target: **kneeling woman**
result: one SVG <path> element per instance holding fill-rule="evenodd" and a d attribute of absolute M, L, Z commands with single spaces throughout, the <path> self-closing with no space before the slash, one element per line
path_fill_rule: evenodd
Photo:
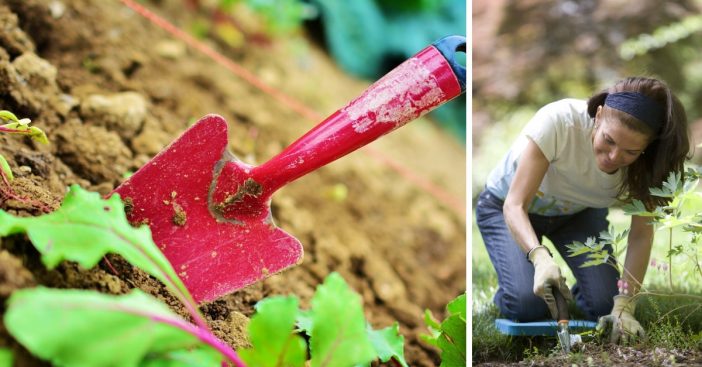
<path fill-rule="evenodd" d="M 627 294 L 617 294 L 620 275 L 613 266 L 606 264 L 582 268 L 586 256 L 567 257 L 566 246 L 574 241 L 585 242 L 588 237 L 598 237 L 600 232 L 608 229 L 607 210 L 618 201 L 641 200 L 650 208 L 663 202 L 649 194 L 649 187 L 659 187 L 671 171 L 681 172 L 690 147 L 686 114 L 680 102 L 663 82 L 652 78 L 634 77 L 622 80 L 587 100 L 565 99 L 548 104 L 538 111 L 498 166 L 492 171 L 476 206 L 476 220 L 498 278 L 499 287 L 493 301 L 505 317 L 525 322 L 557 315 L 554 290 L 572 299 L 591 321 L 609 314 L 604 320 L 613 321 L 612 341 L 643 333 L 643 329 L 634 317 L 634 303 L 631 297 L 638 292 L 647 269 L 653 238 L 653 230 L 646 217 L 632 216 L 622 279 L 628 286 Z M 540 243 L 544 236 L 549 238 L 574 274 L 576 281 L 571 293 L 549 251 Z"/>

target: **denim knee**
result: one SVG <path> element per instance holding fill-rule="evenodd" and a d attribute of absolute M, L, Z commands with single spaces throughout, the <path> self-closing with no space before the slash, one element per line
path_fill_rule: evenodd
<path fill-rule="evenodd" d="M 515 289 L 511 292 L 506 292 L 502 289 L 496 293 L 494 301 L 500 311 L 506 318 L 523 322 L 542 320 L 549 317 L 549 312 L 545 301 L 534 294 L 532 289 L 527 289 L 523 287 Z"/>
<path fill-rule="evenodd" d="M 607 315 L 611 312 L 613 305 L 613 298 L 618 292 L 616 285 L 599 287 L 595 289 L 589 289 L 584 293 L 577 284 L 573 289 L 573 294 L 578 308 L 584 312 L 587 320 L 595 320 L 602 316 Z"/>

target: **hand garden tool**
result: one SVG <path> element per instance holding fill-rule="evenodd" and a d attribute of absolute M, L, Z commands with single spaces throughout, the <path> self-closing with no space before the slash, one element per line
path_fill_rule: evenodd
<path fill-rule="evenodd" d="M 558 289 L 554 289 L 553 293 L 556 300 L 558 314 L 556 319 L 557 323 L 557 336 L 562 349 L 564 353 L 569 353 L 571 345 L 571 337 L 569 327 L 569 322 L 570 316 L 566 299 Z"/>
<path fill-rule="evenodd" d="M 570 320 L 567 302 L 563 295 L 558 290 L 554 290 L 554 294 L 557 304 L 558 314 L 555 320 L 550 320 L 530 322 L 517 322 L 505 319 L 496 319 L 495 324 L 496 328 L 503 334 L 515 336 L 556 336 L 564 353 L 569 353 L 572 345 L 581 341 L 580 335 L 575 334 L 571 335 L 571 332 L 583 332 L 594 329 L 597 325 L 596 322 L 584 320 Z"/>
<path fill-rule="evenodd" d="M 299 241 L 276 226 L 271 216 L 270 203 L 272 194 L 286 184 L 369 143 L 465 92 L 466 69 L 456 59 L 457 51 L 465 52 L 465 37 L 449 36 L 432 44 L 398 66 L 372 85 L 358 97 L 334 113 L 266 163 L 255 166 L 238 161 L 227 149 L 228 137 L 226 120 L 216 115 L 207 114 L 115 190 L 125 203 L 128 218 L 133 224 L 145 223 L 149 225 L 154 241 L 164 253 L 197 302 L 211 301 L 301 262 L 304 251 Z"/>

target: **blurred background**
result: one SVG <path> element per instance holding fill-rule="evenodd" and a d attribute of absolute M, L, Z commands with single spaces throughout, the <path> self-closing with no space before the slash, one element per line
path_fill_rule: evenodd
<path fill-rule="evenodd" d="M 183 0 L 190 9 L 201 15 L 191 26 L 191 32 L 204 38 L 215 39 L 234 51 L 252 43 L 264 44 L 272 38 L 286 37 L 293 42 L 303 33 L 325 48 L 343 70 L 359 78 L 374 81 L 417 52 L 438 39 L 450 34 L 467 35 L 467 9 L 465 0 L 359 0 L 349 1 L 327 0 Z M 430 116 L 465 145 L 466 131 L 466 98 L 465 94 L 432 112 Z M 465 65 L 465 54 L 461 53 L 456 56 Z"/>
<path fill-rule="evenodd" d="M 585 99 L 623 77 L 634 75 L 653 76 L 664 79 L 685 105 L 695 138 L 699 137 L 702 89 L 702 13 L 702 0 L 659 1 L 587 0 L 575 1 L 553 0 L 474 0 L 473 5 L 473 108 L 472 112 L 473 154 L 473 197 L 478 195 L 489 171 L 507 150 L 515 135 L 539 107 L 556 100 L 569 97 Z"/>

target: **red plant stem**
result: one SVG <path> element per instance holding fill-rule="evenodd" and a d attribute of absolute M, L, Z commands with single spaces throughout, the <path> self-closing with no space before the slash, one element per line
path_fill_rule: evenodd
<path fill-rule="evenodd" d="M 195 323 L 198 327 L 204 330 L 209 330 L 208 326 L 206 322 L 198 310 L 197 305 L 191 295 L 186 291 L 181 290 L 177 286 L 177 282 L 169 276 L 167 271 L 163 271 L 170 283 L 166 285 L 168 289 L 172 292 L 185 307 L 188 312 L 191 316 Z M 160 269 L 158 265 L 155 266 Z M 172 289 L 170 285 L 173 285 Z"/>
<path fill-rule="evenodd" d="M 167 324 L 183 330 L 195 336 L 203 342 L 211 346 L 233 363 L 237 367 L 246 367 L 246 365 L 234 350 L 214 335 L 206 328 L 201 328 L 187 322 L 151 315 L 149 317 L 153 320 Z"/>
<path fill-rule="evenodd" d="M 40 209 L 43 213 L 48 213 L 53 210 L 44 203 L 26 198 L 21 197 L 14 192 L 9 181 L 4 171 L 0 170 L 0 176 L 4 185 L 7 186 L 7 189 L 0 188 L 0 193 L 10 199 L 16 200 L 20 202 L 28 204 L 35 208 Z"/>
<path fill-rule="evenodd" d="M 172 290 L 172 291 L 184 306 L 193 319 L 197 326 L 203 329 L 209 329 L 207 324 L 201 314 L 197 311 L 196 306 L 193 301 L 191 297 L 187 297 L 187 295 L 177 289 Z M 103 256 L 103 260 L 104 260 L 106 264 L 116 276 L 119 276 L 119 273 L 113 266 L 106 256 Z"/>
<path fill-rule="evenodd" d="M 0 126 L 0 132 L 9 133 L 21 133 L 26 134 L 30 131 L 28 130 L 11 129 L 3 126 Z"/>
<path fill-rule="evenodd" d="M 7 177 L 4 171 L 0 170 L 0 175 L 2 178 L 3 183 L 9 188 L 11 189 L 11 186 Z"/>
<path fill-rule="evenodd" d="M 206 322 L 198 310 L 196 306 L 192 297 L 188 297 L 180 292 L 181 303 L 183 303 L 189 313 L 193 318 L 195 322 L 199 327 L 203 329 L 208 330 L 209 328 Z"/>
<path fill-rule="evenodd" d="M 106 256 L 103 256 L 103 260 L 104 260 L 106 264 L 113 273 L 115 276 L 119 276 L 119 272 L 115 269 L 111 263 L 107 258 Z"/>

